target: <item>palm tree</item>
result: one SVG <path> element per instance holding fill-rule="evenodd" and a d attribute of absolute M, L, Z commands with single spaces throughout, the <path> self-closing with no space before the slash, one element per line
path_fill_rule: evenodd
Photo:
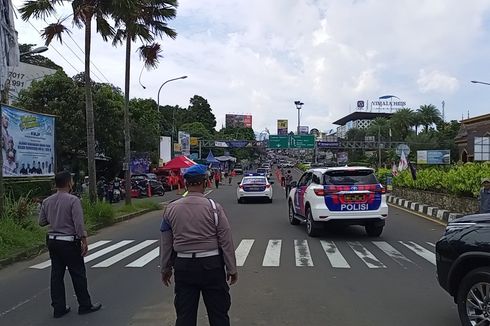
<path fill-rule="evenodd" d="M 418 134 L 418 128 L 423 122 L 422 117 L 420 113 L 421 112 L 416 111 L 415 113 L 414 111 L 413 125 L 415 128 L 415 134 Z"/>
<path fill-rule="evenodd" d="M 59 5 L 63 6 L 66 2 L 71 2 L 73 12 L 72 16 L 74 25 L 85 30 L 85 71 L 84 75 L 85 79 L 86 118 L 87 140 L 87 152 L 89 183 L 89 197 L 93 203 L 96 199 L 96 176 L 95 153 L 95 139 L 94 116 L 92 93 L 92 86 L 90 74 L 92 22 L 95 17 L 97 31 L 103 38 L 106 41 L 114 35 L 114 30 L 110 25 L 108 21 L 110 10 L 110 2 L 102 0 L 75 0 L 71 1 L 63 0 L 28 0 L 19 10 L 24 21 L 34 18 L 44 19 L 56 14 L 56 6 Z M 56 37 L 61 43 L 63 33 L 70 33 L 69 29 L 64 25 L 65 18 L 49 25 L 43 29 L 42 36 L 48 46 Z"/>
<path fill-rule="evenodd" d="M 428 132 L 429 127 L 433 125 L 433 124 L 437 124 L 441 122 L 442 120 L 441 114 L 439 110 L 437 109 L 435 105 L 430 104 L 428 105 L 421 105 L 417 112 L 420 116 L 421 121 L 424 126 L 424 132 Z"/>
<path fill-rule="evenodd" d="M 400 140 L 405 140 L 408 135 L 409 135 L 411 128 L 414 124 L 414 111 L 408 108 L 402 108 L 392 115 L 390 123 L 395 132 L 396 130 L 402 139 Z"/>
<path fill-rule="evenodd" d="M 173 39 L 177 36 L 176 32 L 167 26 L 167 21 L 176 17 L 177 0 L 129 0 L 125 1 L 113 0 L 112 4 L 113 8 L 112 17 L 114 19 L 116 31 L 113 41 L 113 45 L 126 43 L 125 91 L 124 122 L 125 166 L 126 164 L 125 179 L 129 181 L 126 184 L 126 193 L 129 194 L 131 190 L 131 183 L 129 182 L 131 175 L 129 166 L 130 160 L 130 132 L 129 109 L 130 75 L 131 51 L 132 43 L 139 39 L 144 45 L 139 48 L 138 51 L 147 68 L 153 68 L 157 66 L 160 57 L 161 49 L 160 45 L 154 42 L 156 38 L 159 38 L 165 35 Z M 126 204 L 131 204 L 131 196 L 126 196 Z"/>
<path fill-rule="evenodd" d="M 382 138 L 388 138 L 390 131 L 391 126 L 387 118 L 378 117 L 373 120 L 369 126 L 367 130 L 367 134 L 371 136 L 375 136 L 377 140 L 378 138 L 378 134 L 380 134 Z"/>

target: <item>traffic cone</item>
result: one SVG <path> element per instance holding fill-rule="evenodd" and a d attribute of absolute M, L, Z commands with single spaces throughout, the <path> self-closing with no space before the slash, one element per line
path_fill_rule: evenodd
<path fill-rule="evenodd" d="M 148 197 L 152 197 L 151 187 L 150 182 L 147 183 L 148 191 Z"/>

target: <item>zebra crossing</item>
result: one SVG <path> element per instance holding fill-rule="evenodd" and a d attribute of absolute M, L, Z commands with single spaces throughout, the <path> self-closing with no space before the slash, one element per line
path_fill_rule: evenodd
<path fill-rule="evenodd" d="M 254 266 L 256 260 L 250 257 L 258 254 L 264 268 L 281 267 L 281 258 L 294 254 L 294 263 L 296 267 L 313 267 L 324 260 L 328 261 L 329 266 L 334 269 L 349 269 L 361 266 L 371 269 L 386 269 L 390 266 L 399 266 L 406 269 L 421 264 L 436 264 L 434 250 L 435 244 L 430 242 L 417 243 L 413 241 L 333 241 L 329 240 L 305 239 L 292 240 L 274 239 L 269 240 L 263 249 L 256 239 L 242 239 L 236 248 L 235 253 L 238 267 Z M 88 245 L 89 254 L 84 258 L 86 263 L 98 260 L 91 268 L 100 269 L 121 265 L 125 268 L 143 268 L 151 263 L 158 264 L 159 251 L 158 240 L 151 239 L 142 241 L 128 240 L 101 240 Z M 50 260 L 28 267 L 32 269 L 42 270 L 51 266 Z"/>

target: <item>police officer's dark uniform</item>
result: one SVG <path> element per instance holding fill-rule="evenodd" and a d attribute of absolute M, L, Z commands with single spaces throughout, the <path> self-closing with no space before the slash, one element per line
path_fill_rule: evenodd
<path fill-rule="evenodd" d="M 64 277 L 66 268 L 68 268 L 79 305 L 79 314 L 91 313 L 100 309 L 102 304 L 93 305 L 87 287 L 86 271 L 83 258 L 86 254 L 88 249 L 83 218 L 83 210 L 79 198 L 69 193 L 73 184 L 71 174 L 67 171 L 56 174 L 55 179 L 58 192 L 44 200 L 41 207 L 39 217 L 39 226 L 48 226 L 47 244 L 51 260 L 51 298 L 55 318 L 61 317 L 71 310 L 66 304 Z"/>
<path fill-rule="evenodd" d="M 175 270 L 175 305 L 177 316 L 176 326 L 195 326 L 197 322 L 197 316 L 200 294 L 202 293 L 211 326 L 226 326 L 230 325 L 228 313 L 231 303 L 227 278 L 233 285 L 237 280 L 237 272 L 233 241 L 228 220 L 221 206 L 203 195 L 206 177 L 206 169 L 199 164 L 188 169 L 184 175 L 189 191 L 187 196 L 169 204 L 164 214 L 161 226 L 161 265 L 162 279 L 165 285 L 169 285 L 173 270 Z"/>

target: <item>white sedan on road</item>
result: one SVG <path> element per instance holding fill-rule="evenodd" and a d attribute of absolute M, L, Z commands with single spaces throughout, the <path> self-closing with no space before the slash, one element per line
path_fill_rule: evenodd
<path fill-rule="evenodd" d="M 250 174 L 243 177 L 242 181 L 238 183 L 237 194 L 237 199 L 238 203 L 243 203 L 246 199 L 255 198 L 259 199 L 261 198 L 266 199 L 270 202 L 274 201 L 273 200 L 273 191 L 272 186 L 273 182 L 269 182 L 268 178 L 262 174 Z"/>

